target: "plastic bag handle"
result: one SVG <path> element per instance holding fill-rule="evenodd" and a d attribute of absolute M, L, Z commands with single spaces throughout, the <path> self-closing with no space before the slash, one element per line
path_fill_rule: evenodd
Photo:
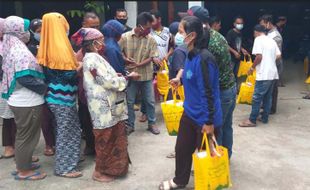
<path fill-rule="evenodd" d="M 176 103 L 177 100 L 181 100 L 177 98 L 177 93 L 178 93 L 176 88 L 174 88 L 171 86 L 170 86 L 168 91 L 167 92 L 164 97 L 164 102 L 166 102 L 168 97 L 169 91 L 172 90 L 172 93 L 173 99 Z"/>
<path fill-rule="evenodd" d="M 210 149 L 209 148 L 209 144 L 208 140 L 207 135 L 205 132 L 203 135 L 201 147 L 200 146 L 199 152 L 202 152 L 203 145 L 205 145 L 207 154 L 207 156 L 211 157 Z"/>

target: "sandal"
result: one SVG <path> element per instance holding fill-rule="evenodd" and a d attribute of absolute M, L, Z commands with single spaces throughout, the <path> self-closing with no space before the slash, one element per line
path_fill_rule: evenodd
<path fill-rule="evenodd" d="M 62 174 L 57 175 L 57 176 L 67 178 L 75 178 L 82 177 L 83 176 L 82 172 L 70 172 L 72 173 Z"/>
<path fill-rule="evenodd" d="M 36 170 L 40 168 L 41 166 L 39 164 L 33 163 L 32 162 L 30 170 Z M 13 176 L 16 176 L 18 173 L 17 169 L 16 171 L 11 172 L 12 177 Z"/>
<path fill-rule="evenodd" d="M 15 155 L 13 154 L 11 155 L 6 156 L 8 155 L 2 155 L 2 158 L 7 159 L 9 159 L 15 157 Z"/>
<path fill-rule="evenodd" d="M 48 148 L 44 150 L 44 155 L 47 156 L 52 156 L 56 153 L 55 152 L 52 148 Z"/>
<path fill-rule="evenodd" d="M 39 162 L 39 158 L 35 156 L 32 156 L 32 162 Z"/>
<path fill-rule="evenodd" d="M 185 186 L 181 186 L 174 183 L 173 179 L 172 179 L 168 181 L 163 181 L 159 186 L 159 190 L 170 190 L 181 189 L 185 188 Z"/>
<path fill-rule="evenodd" d="M 38 172 L 36 172 L 33 174 L 28 176 L 22 177 L 18 175 L 17 175 L 13 178 L 16 180 L 27 180 L 29 181 L 40 180 L 44 179 L 47 175 L 45 173 L 41 174 L 41 173 L 37 171 Z"/>
<path fill-rule="evenodd" d="M 310 99 L 310 95 L 309 94 L 303 97 L 301 98 L 309 100 Z"/>
<path fill-rule="evenodd" d="M 142 114 L 140 118 L 139 117 L 139 122 L 143 122 L 142 123 L 147 121 L 148 118 L 147 117 L 145 114 Z"/>
<path fill-rule="evenodd" d="M 176 156 L 175 152 L 169 154 L 165 157 L 167 158 L 171 158 L 170 159 L 177 157 Z"/>
<path fill-rule="evenodd" d="M 256 127 L 256 124 L 252 123 L 252 122 L 248 120 L 246 121 L 245 121 L 239 124 L 239 127 Z"/>

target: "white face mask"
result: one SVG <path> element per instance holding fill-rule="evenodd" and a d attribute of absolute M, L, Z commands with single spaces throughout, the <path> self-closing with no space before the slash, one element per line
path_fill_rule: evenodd
<path fill-rule="evenodd" d="M 180 46 L 184 44 L 184 36 L 179 33 L 177 33 L 175 37 L 175 44 L 178 46 Z"/>
<path fill-rule="evenodd" d="M 236 24 L 235 26 L 237 30 L 242 30 L 243 28 L 243 24 Z"/>

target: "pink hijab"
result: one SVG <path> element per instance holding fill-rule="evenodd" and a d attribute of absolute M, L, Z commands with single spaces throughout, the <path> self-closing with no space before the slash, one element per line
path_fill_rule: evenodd
<path fill-rule="evenodd" d="M 3 77 L 2 84 L 1 88 L 2 98 L 8 99 L 13 92 L 15 88 L 16 84 L 16 79 L 21 77 L 30 75 L 39 78 L 43 79 L 44 77 L 41 66 L 37 64 L 37 60 L 33 55 L 28 49 L 24 42 L 20 41 L 25 36 L 27 36 L 28 31 L 25 31 L 25 25 L 26 21 L 22 18 L 15 16 L 10 16 L 5 19 L 3 31 L 3 40 L 2 44 L 3 58 L 3 67 L 2 65 L 3 73 Z"/>
<path fill-rule="evenodd" d="M 4 22 L 5 20 L 6 19 L 0 18 L 0 39 L 3 37 L 3 32 L 2 31 L 4 26 Z M 2 40 L 0 40 L 0 56 L 2 56 L 3 52 L 2 54 L 3 49 L 2 51 L 3 48 L 2 47 Z"/>

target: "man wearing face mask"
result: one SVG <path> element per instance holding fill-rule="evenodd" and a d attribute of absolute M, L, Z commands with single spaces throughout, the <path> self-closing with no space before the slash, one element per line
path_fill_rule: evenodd
<path fill-rule="evenodd" d="M 155 101 L 153 85 L 152 81 L 153 79 L 153 62 L 156 64 L 160 64 L 158 57 L 158 53 L 157 44 L 153 37 L 149 35 L 153 20 L 153 18 L 151 14 L 147 12 L 142 12 L 137 16 L 136 26 L 133 30 L 123 34 L 121 39 L 119 42 L 121 50 L 125 57 L 126 66 L 128 71 L 135 71 L 141 75 L 140 79 L 136 80 L 131 80 L 129 85 L 127 89 L 128 113 L 129 119 L 129 126 L 127 129 L 128 134 L 134 132 L 135 114 L 134 109 L 134 105 L 136 97 L 138 90 L 141 90 L 142 94 L 142 98 L 146 106 L 146 112 L 148 123 L 148 131 L 156 135 L 160 133 L 159 129 L 155 126 L 156 122 L 155 107 Z"/>
<path fill-rule="evenodd" d="M 35 57 L 37 55 L 37 51 L 39 46 L 40 40 L 40 36 L 42 24 L 42 20 L 40 19 L 33 19 L 30 24 L 30 40 L 28 44 L 27 43 L 28 48 L 32 53 Z"/>
<path fill-rule="evenodd" d="M 272 15 L 262 15 L 259 20 L 259 24 L 265 27 L 267 34 L 267 36 L 275 41 L 280 51 L 282 52 L 282 46 L 283 40 L 281 35 L 274 24 Z M 279 79 L 276 80 L 274 86 L 272 87 L 274 87 L 272 95 L 272 106 L 270 112 L 270 114 L 275 114 L 277 110 L 277 106 L 278 92 L 279 80 L 280 82 L 282 78 L 283 68 L 283 61 L 281 57 L 280 59 L 278 59 L 276 63 L 279 76 Z"/>
<path fill-rule="evenodd" d="M 120 23 L 124 25 L 125 28 L 124 33 L 132 30 L 132 28 L 127 25 L 128 16 L 127 11 L 126 9 L 121 8 L 116 10 L 114 19 L 115 19 L 120 22 Z"/>
<path fill-rule="evenodd" d="M 234 74 L 237 81 L 237 74 L 239 69 L 240 61 L 242 57 L 241 53 L 246 56 L 250 54 L 242 47 L 242 32 L 241 32 L 244 26 L 244 21 L 242 17 L 241 16 L 237 16 L 234 20 L 234 28 L 228 31 L 227 36 L 226 34 L 226 39 L 229 45 L 229 50 L 231 54 L 233 65 L 234 63 Z"/>

